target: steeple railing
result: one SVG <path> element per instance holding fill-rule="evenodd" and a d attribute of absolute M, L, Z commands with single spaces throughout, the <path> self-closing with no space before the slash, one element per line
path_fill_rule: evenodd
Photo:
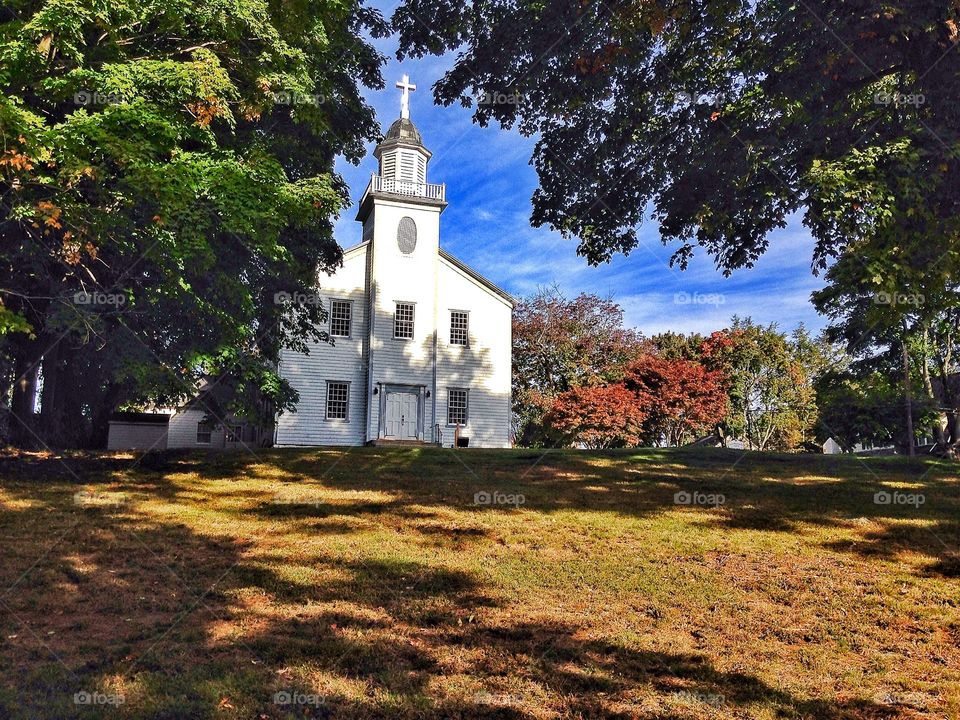
<path fill-rule="evenodd" d="M 380 192 L 398 195 L 423 198 L 434 200 L 445 201 L 445 184 L 436 184 L 407 181 L 393 178 L 386 178 L 373 173 L 366 192 Z"/>

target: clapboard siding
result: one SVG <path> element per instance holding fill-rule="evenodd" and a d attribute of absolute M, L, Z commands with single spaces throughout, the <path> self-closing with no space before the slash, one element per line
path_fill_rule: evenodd
<path fill-rule="evenodd" d="M 447 401 L 449 388 L 468 388 L 468 422 L 459 434 L 470 439 L 470 447 L 510 447 L 511 333 L 512 306 L 504 299 L 442 257 L 439 262 L 437 314 L 438 318 L 436 413 L 444 434 L 444 445 L 452 444 L 454 428 L 447 425 Z M 469 315 L 469 343 L 467 347 L 450 344 L 450 310 L 468 311 Z"/>
<path fill-rule="evenodd" d="M 107 450 L 129 449 L 138 450 L 162 450 L 167 448 L 167 424 L 117 421 L 111 420 L 109 424 L 108 441 Z"/>
<path fill-rule="evenodd" d="M 177 411 L 171 418 L 168 425 L 168 435 L 167 444 L 169 448 L 222 448 L 224 444 L 224 427 L 215 427 L 211 429 L 211 443 L 197 443 L 197 432 L 198 424 L 204 421 L 207 411 L 202 407 L 187 407 Z"/>
<path fill-rule="evenodd" d="M 434 372 L 433 355 L 439 238 L 439 208 L 414 207 L 402 202 L 379 201 L 374 208 L 374 238 L 372 246 L 371 285 L 374 301 L 374 324 L 371 338 L 372 358 L 370 365 L 371 379 L 375 387 L 390 384 L 417 386 L 433 392 Z M 415 304 L 414 337 L 408 340 L 394 339 L 394 314 L 396 302 L 410 302 Z M 407 216 L 416 224 L 417 242 L 414 251 L 405 255 L 398 247 L 397 236 L 400 220 Z M 370 422 L 367 431 L 369 439 L 378 437 L 380 421 L 380 395 L 371 402 Z M 430 440 L 434 423 L 432 398 L 424 404 L 423 439 Z"/>
<path fill-rule="evenodd" d="M 363 244 L 345 253 L 343 267 L 331 278 L 321 278 L 321 294 L 326 302 L 333 297 L 353 300 L 352 338 L 336 340 L 336 347 L 314 346 L 308 355 L 286 351 L 281 354 L 280 373 L 299 392 L 298 412 L 282 414 L 277 423 L 276 445 L 355 445 L 383 437 L 381 411 L 391 388 L 419 397 L 417 425 L 420 440 L 433 441 L 438 425 L 446 445 L 453 443 L 454 428 L 447 425 L 447 396 L 450 387 L 468 389 L 468 420 L 461 433 L 472 447 L 506 447 L 510 445 L 511 331 L 513 300 L 439 247 L 440 216 L 445 204 L 427 197 L 402 197 L 386 192 L 370 191 L 361 201 L 358 220 L 363 223 Z M 326 421 L 326 381 L 350 382 L 348 421 Z M 450 345 L 450 309 L 469 311 L 469 347 Z M 394 338 L 396 303 L 414 304 L 413 338 Z"/>
<path fill-rule="evenodd" d="M 296 413 L 283 413 L 277 421 L 275 444 L 281 446 L 340 445 L 357 445 L 365 442 L 366 396 L 366 369 L 365 354 L 367 331 L 366 273 L 368 245 L 364 244 L 345 253 L 343 266 L 332 276 L 321 276 L 319 293 L 328 312 L 332 298 L 352 301 L 351 338 L 333 337 L 334 344 L 311 344 L 309 355 L 285 350 L 281 353 L 280 373 L 300 395 Z M 326 390 L 328 381 L 350 382 L 348 421 L 326 419 Z"/>

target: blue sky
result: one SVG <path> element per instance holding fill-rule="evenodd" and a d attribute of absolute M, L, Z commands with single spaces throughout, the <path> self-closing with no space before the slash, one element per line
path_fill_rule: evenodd
<path fill-rule="evenodd" d="M 616 255 L 611 262 L 594 268 L 576 254 L 576 240 L 567 240 L 547 228 L 530 227 L 531 196 L 537 185 L 536 173 L 529 163 L 535 139 L 495 127 L 481 128 L 471 123 L 471 110 L 457 106 L 445 108 L 433 105 L 431 87 L 452 63 L 452 56 L 395 61 L 396 40 L 392 38 L 375 42 L 389 59 L 384 71 L 385 90 L 365 92 L 384 129 L 399 116 L 399 91 L 393 86 L 405 72 L 418 87 L 411 95 L 411 116 L 433 156 L 428 169 L 428 181 L 446 183 L 448 206 L 441 217 L 441 246 L 514 295 L 527 296 L 543 286 L 558 285 L 569 298 L 583 291 L 611 297 L 624 308 L 626 323 L 648 335 L 669 330 L 680 332 L 708 332 L 724 327 L 732 315 L 750 316 L 762 323 L 776 322 L 782 330 L 791 330 L 801 322 L 814 331 L 826 324 L 809 303 L 810 293 L 824 284 L 810 272 L 812 240 L 798 220 L 771 237 L 770 248 L 753 269 L 740 270 L 728 279 L 714 268 L 712 260 L 701 250 L 685 272 L 668 266 L 674 246 L 662 246 L 655 221 L 647 221 L 641 230 L 641 244 L 628 256 Z M 356 205 L 377 165 L 369 145 L 367 156 L 358 167 L 342 161 L 337 166 L 349 184 L 354 205 L 337 223 L 337 239 L 344 248 L 360 242 L 361 228 L 355 220 Z M 381 8 L 389 18 L 390 6 Z"/>

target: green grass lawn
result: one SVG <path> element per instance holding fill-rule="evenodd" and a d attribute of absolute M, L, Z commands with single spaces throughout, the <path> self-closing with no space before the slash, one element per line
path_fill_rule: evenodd
<path fill-rule="evenodd" d="M 0 459 L 0 718 L 651 718 L 960 718 L 960 492 L 956 465 L 930 460 L 746 454 L 716 450 L 575 452 L 358 448 L 223 454 L 97 455 L 8 454 Z M 873 501 L 879 491 L 900 493 L 890 505 Z M 476 505 L 477 492 L 496 500 Z"/>

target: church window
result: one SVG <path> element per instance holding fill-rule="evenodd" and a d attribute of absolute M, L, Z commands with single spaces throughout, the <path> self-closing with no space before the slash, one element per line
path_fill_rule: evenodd
<path fill-rule="evenodd" d="M 468 390 L 460 388 L 448 388 L 447 425 L 466 425 L 468 418 Z"/>
<path fill-rule="evenodd" d="M 415 307 L 413 303 L 408 303 L 398 302 L 395 307 L 394 328 L 394 339 L 412 339 L 414 336 L 414 311 Z"/>
<path fill-rule="evenodd" d="M 351 334 L 351 326 L 352 304 L 350 301 L 342 300 L 331 300 L 330 323 L 330 335 L 334 337 L 340 337 L 349 338 Z"/>
<path fill-rule="evenodd" d="M 326 420 L 348 420 L 348 414 L 349 382 L 327 381 L 326 409 Z"/>
<path fill-rule="evenodd" d="M 405 216 L 400 221 L 398 225 L 397 236 L 398 247 L 403 254 L 411 254 L 415 249 L 417 242 L 417 228 L 415 222 L 412 218 Z"/>
<path fill-rule="evenodd" d="M 465 311 L 452 310 L 450 324 L 450 344 L 454 345 L 469 346 L 469 313 Z"/>

